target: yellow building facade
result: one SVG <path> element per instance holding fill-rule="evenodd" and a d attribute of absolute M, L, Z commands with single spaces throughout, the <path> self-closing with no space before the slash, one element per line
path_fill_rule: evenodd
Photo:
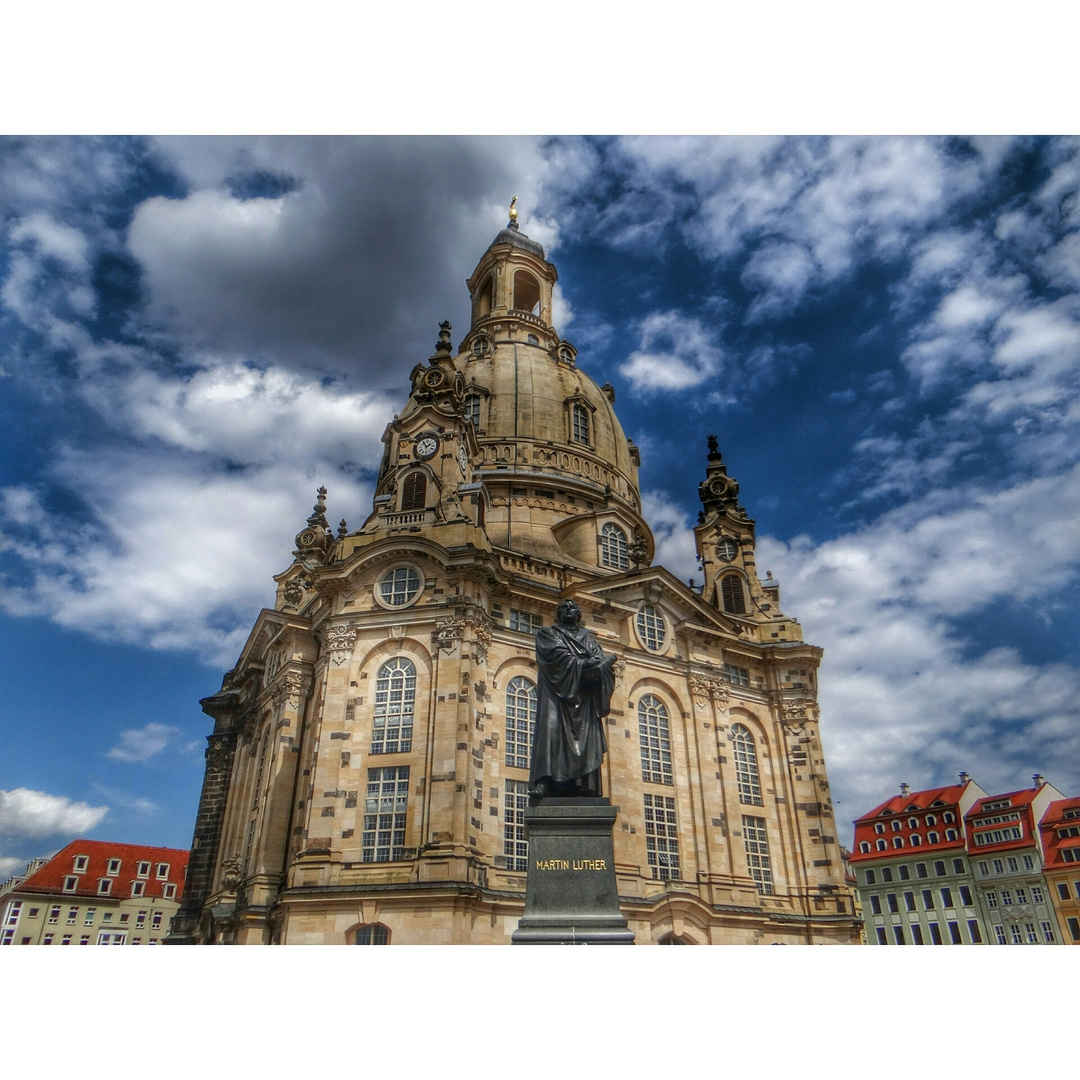
<path fill-rule="evenodd" d="M 535 689 L 534 630 L 552 622 L 559 601 L 573 597 L 604 650 L 619 655 L 603 771 L 604 792 L 619 809 L 614 845 L 620 904 L 638 943 L 856 943 L 860 928 L 842 866 L 819 733 L 817 670 L 821 655 L 780 607 L 779 586 L 755 570 L 754 529 L 713 439 L 704 458 L 696 541 L 706 580 L 700 593 L 653 563 L 654 540 L 641 511 L 638 452 L 619 426 L 612 386 L 596 386 L 551 323 L 556 269 L 512 220 L 485 252 L 470 279 L 471 327 L 455 351 L 444 323 L 433 356 L 412 371 L 409 400 L 389 426 L 371 514 L 360 528 L 330 530 L 322 488 L 287 569 L 278 576 L 275 606 L 261 612 L 237 665 L 203 707 L 214 719 L 184 903 L 173 925 L 172 943 L 507 944 L 523 910 L 528 848 L 523 825 Z"/>

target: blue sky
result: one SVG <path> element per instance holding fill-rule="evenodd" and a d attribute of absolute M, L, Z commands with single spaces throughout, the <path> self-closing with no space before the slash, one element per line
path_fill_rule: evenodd
<path fill-rule="evenodd" d="M 1042 138 L 570 138 L 354 139 L 213 137 L 148 139 L 2 138 L 0 150 L 0 636 L 6 655 L 0 734 L 0 877 L 76 836 L 189 846 L 209 723 L 196 702 L 217 689 L 284 566 L 319 485 L 327 484 L 331 520 L 365 518 L 384 425 L 404 401 L 410 368 L 432 352 L 440 319 L 467 328 L 466 279 L 518 194 L 523 231 L 543 242 L 561 277 L 557 324 L 594 380 L 615 385 L 618 413 L 642 454 L 641 483 L 661 562 L 685 579 L 696 573 L 691 535 L 708 434 L 714 432 L 758 531 L 759 566 L 781 580 L 784 608 L 826 652 L 821 678 L 822 727 L 841 837 L 850 840 L 850 821 L 897 788 L 947 782 L 964 768 L 987 790 L 1014 790 L 1039 771 L 1068 794 L 1080 790 L 1078 629 L 1080 350 L 1080 141 Z"/>

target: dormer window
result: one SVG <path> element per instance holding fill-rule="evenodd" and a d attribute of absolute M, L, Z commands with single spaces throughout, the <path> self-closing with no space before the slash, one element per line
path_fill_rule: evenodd
<path fill-rule="evenodd" d="M 84 855 L 78 855 L 74 857 L 73 872 L 76 873 L 82 873 L 86 871 L 88 867 L 88 856 Z"/>
<path fill-rule="evenodd" d="M 629 569 L 627 535 L 616 523 L 608 522 L 603 525 L 600 536 L 600 565 L 619 570 L 625 570 Z"/>
<path fill-rule="evenodd" d="M 572 423 L 571 438 L 573 442 L 589 445 L 590 439 L 590 420 L 588 411 L 583 404 L 576 402 L 572 406 Z"/>
<path fill-rule="evenodd" d="M 478 359 L 488 354 L 490 350 L 491 346 L 490 340 L 485 336 L 482 335 L 475 338 L 472 345 L 472 353 L 474 357 Z"/>
<path fill-rule="evenodd" d="M 471 393 L 466 395 L 464 402 L 464 412 L 465 418 L 469 421 L 478 429 L 480 425 L 480 410 L 481 400 L 479 394 Z"/>

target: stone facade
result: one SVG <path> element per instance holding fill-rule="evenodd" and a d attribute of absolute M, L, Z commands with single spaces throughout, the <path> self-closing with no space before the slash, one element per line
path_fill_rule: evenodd
<path fill-rule="evenodd" d="M 472 325 L 456 352 L 444 323 L 433 356 L 412 371 L 409 402 L 389 426 L 372 512 L 360 529 L 329 529 L 324 489 L 297 540 L 293 563 L 279 576 L 275 607 L 261 612 L 238 664 L 203 707 L 215 720 L 185 902 L 173 926 L 175 943 L 508 943 L 523 910 L 527 848 L 522 825 L 535 675 L 533 632 L 570 596 L 606 651 L 619 654 L 603 775 L 604 792 L 619 809 L 613 851 L 620 904 L 638 943 L 857 943 L 860 928 L 844 876 L 819 733 L 816 679 L 821 650 L 803 642 L 799 624 L 781 612 L 778 583 L 758 579 L 753 527 L 715 443 L 710 439 L 696 540 L 706 580 L 700 593 L 652 562 L 655 541 L 641 514 L 637 451 L 618 423 L 611 386 L 598 387 L 577 365 L 576 351 L 550 326 L 555 269 L 512 221 L 485 253 L 469 281 Z"/>

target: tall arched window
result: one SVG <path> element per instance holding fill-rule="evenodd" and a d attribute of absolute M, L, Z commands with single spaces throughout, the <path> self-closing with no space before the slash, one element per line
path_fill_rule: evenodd
<path fill-rule="evenodd" d="M 669 785 L 673 784 L 668 714 L 662 702 L 653 694 L 644 694 L 638 702 L 639 740 L 643 781 Z"/>
<path fill-rule="evenodd" d="M 540 315 L 540 305 L 541 295 L 539 282 L 531 274 L 519 269 L 514 275 L 514 292 L 513 305 L 514 309 L 536 315 Z"/>
<path fill-rule="evenodd" d="M 736 614 L 746 614 L 745 600 L 742 583 L 738 575 L 734 574 L 728 574 L 723 577 L 720 582 L 722 605 L 725 612 Z"/>
<path fill-rule="evenodd" d="M 418 470 L 407 474 L 402 487 L 401 510 L 404 511 L 424 508 L 426 500 L 426 475 Z"/>
<path fill-rule="evenodd" d="M 403 657 L 395 657 L 380 668 L 377 676 L 371 749 L 371 754 L 410 752 L 416 687 L 416 669 L 411 662 Z"/>
<path fill-rule="evenodd" d="M 355 944 L 362 945 L 389 945 L 389 928 L 381 923 L 362 925 L 356 932 Z"/>
<path fill-rule="evenodd" d="M 532 739 L 536 716 L 537 700 L 535 684 L 523 676 L 516 676 L 507 685 L 506 700 L 505 765 L 513 767 L 527 769 L 530 765 Z"/>
<path fill-rule="evenodd" d="M 493 280 L 490 276 L 485 282 L 477 294 L 476 307 L 476 313 L 478 318 L 484 317 L 490 313 L 493 305 L 493 293 L 494 285 Z"/>
<path fill-rule="evenodd" d="M 480 394 L 470 393 L 464 398 L 464 411 L 466 419 L 472 422 L 475 428 L 479 428 L 480 414 Z"/>
<path fill-rule="evenodd" d="M 588 445 L 590 441 L 589 426 L 589 413 L 585 405 L 576 401 L 572 406 L 571 415 L 572 422 L 571 437 L 573 442 Z"/>
<path fill-rule="evenodd" d="M 741 724 L 734 724 L 731 729 L 731 740 L 740 802 L 752 805 L 763 805 L 754 738 L 748 728 Z"/>
<path fill-rule="evenodd" d="M 627 536 L 623 529 L 611 522 L 603 524 L 600 536 L 600 562 L 602 566 L 621 570 L 629 569 Z"/>

